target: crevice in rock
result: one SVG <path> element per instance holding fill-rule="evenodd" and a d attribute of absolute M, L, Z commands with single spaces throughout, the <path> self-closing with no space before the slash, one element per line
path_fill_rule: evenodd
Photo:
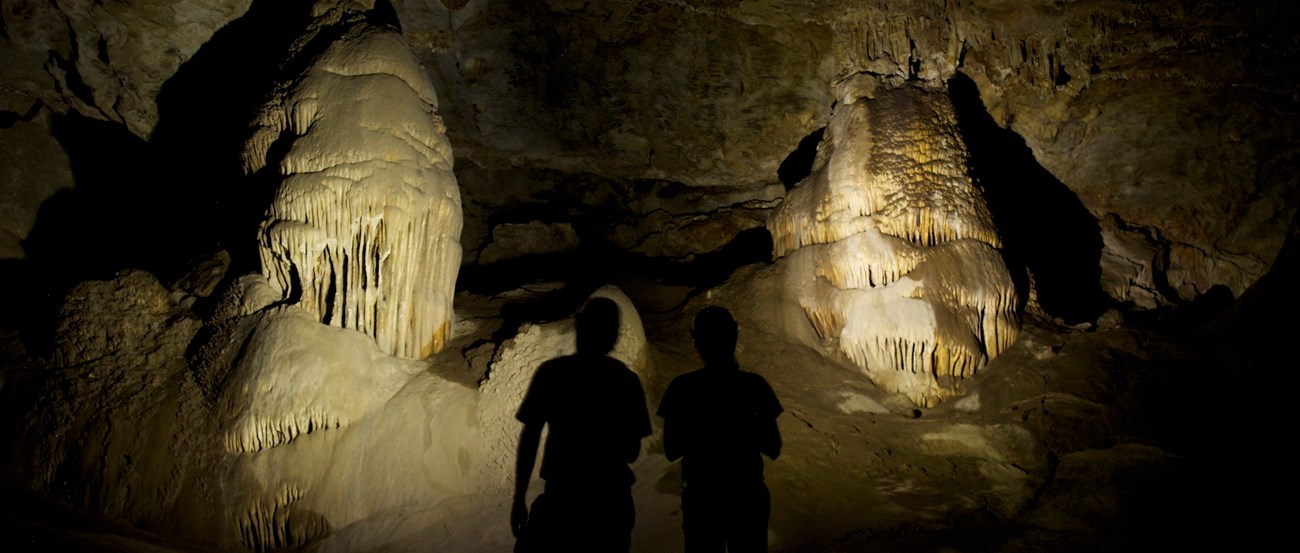
<path fill-rule="evenodd" d="M 1022 518 L 1028 515 L 1039 503 L 1042 497 L 1053 484 L 1060 465 L 1060 456 L 1054 451 L 1047 452 L 1047 464 L 1043 482 L 1037 488 L 1034 493 L 1021 507 L 1018 512 L 1017 517 Z"/>
<path fill-rule="evenodd" d="M 575 250 L 561 253 L 528 255 L 486 265 L 468 265 L 463 267 L 457 280 L 457 291 L 483 296 L 493 296 L 515 291 L 528 291 L 532 284 L 555 283 L 555 289 L 528 293 L 526 299 L 514 299 L 503 304 L 498 315 L 503 322 L 487 341 L 498 344 L 514 336 L 522 324 L 555 321 L 571 316 L 593 291 L 607 284 L 622 286 L 631 281 L 649 281 L 666 286 L 679 286 L 692 288 L 680 302 L 687 302 L 696 295 L 722 283 L 741 266 L 771 262 L 771 238 L 766 228 L 757 227 L 741 232 L 723 248 L 684 260 L 676 260 L 628 252 L 598 236 L 584 235 L 580 246 Z M 467 351 L 484 343 L 480 341 L 463 349 Z M 574 224 L 586 232 L 593 231 L 580 224 Z M 639 308 L 643 316 L 654 311 Z"/>
<path fill-rule="evenodd" d="M 93 90 L 85 83 L 76 66 L 76 59 L 79 55 L 77 45 L 75 30 L 70 22 L 68 22 L 68 31 L 70 38 L 71 54 L 74 59 L 68 60 L 53 50 L 49 51 L 47 66 L 53 66 L 64 72 L 63 79 L 59 79 L 57 75 L 54 75 L 56 86 L 61 83 L 78 99 L 90 107 L 99 109 L 95 102 Z"/>
<path fill-rule="evenodd" d="M 0 129 L 13 128 L 19 121 L 26 122 L 31 122 L 44 106 L 44 102 L 40 100 L 36 100 L 26 112 L 22 113 L 6 110 L 0 110 Z"/>
<path fill-rule="evenodd" d="M 791 189 L 810 174 L 817 152 L 817 147 L 824 135 L 825 126 L 811 133 L 802 139 L 795 150 L 788 155 L 778 168 L 777 174 L 779 179 L 785 186 L 786 190 Z"/>

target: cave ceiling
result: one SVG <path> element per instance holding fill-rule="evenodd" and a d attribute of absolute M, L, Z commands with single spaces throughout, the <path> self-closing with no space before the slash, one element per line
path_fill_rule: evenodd
<path fill-rule="evenodd" d="M 1106 222 L 1109 294 L 1150 307 L 1195 296 L 1220 283 L 1238 294 L 1268 270 L 1294 212 L 1295 179 L 1289 173 L 1294 80 L 1285 70 L 1296 51 L 1284 26 L 1290 7 L 1216 2 L 601 2 L 381 2 L 373 15 L 398 27 L 434 85 L 466 198 L 465 261 L 472 262 L 490 234 L 486 218 L 545 192 L 494 183 L 555 180 L 526 173 L 593 176 L 626 186 L 651 182 L 743 191 L 716 203 L 775 200 L 779 169 L 805 138 L 827 125 L 839 86 L 856 76 L 949 83 L 979 139 L 970 147 L 1021 153 L 1001 170 L 991 152 L 983 184 L 998 210 L 1026 213 L 1043 204 Z M 268 200 L 239 174 L 234 158 L 251 119 L 290 56 L 294 38 L 327 3 L 175 2 L 118 3 L 8 1 L 4 3 L 3 102 L 7 162 L 5 252 L 9 258 L 54 255 L 18 245 L 37 228 L 36 213 L 44 201 L 74 187 L 127 204 L 177 189 L 166 181 L 195 163 L 212 167 L 208 174 L 185 177 L 192 183 L 169 210 L 189 209 L 213 231 L 195 230 L 163 216 L 209 248 L 226 246 L 251 227 Z M 1004 233 L 1032 234 L 1026 227 L 1049 223 L 1024 215 L 999 223 Z M 1154 261 L 1124 249 L 1120 241 L 1156 252 Z M 88 169 L 112 161 L 139 169 Z M 40 235 L 26 247 L 42 250 Z"/>

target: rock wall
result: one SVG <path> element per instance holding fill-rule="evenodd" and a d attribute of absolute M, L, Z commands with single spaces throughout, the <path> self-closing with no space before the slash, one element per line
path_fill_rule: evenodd
<path fill-rule="evenodd" d="M 1281 22 L 1291 19 L 1296 9 L 1285 5 L 1249 7 L 1227 3 L 1139 4 L 1106 1 L 1065 3 L 849 2 L 607 2 L 596 8 L 558 0 L 523 5 L 507 2 L 426 3 L 394 2 L 405 33 L 452 107 L 446 114 L 458 154 L 490 165 L 521 164 L 636 178 L 666 178 L 699 185 L 743 185 L 774 180 L 778 159 L 830 119 L 833 84 L 860 75 L 941 81 L 961 75 L 977 84 L 982 109 L 1032 152 L 1021 163 L 1044 169 L 1092 216 L 1086 230 L 1108 258 L 1105 277 L 1111 300 L 1146 308 L 1190 299 L 1219 283 L 1239 294 L 1269 268 L 1294 211 L 1296 182 L 1283 168 L 1294 127 L 1294 99 L 1285 90 L 1295 79 L 1279 71 L 1298 54 Z M 1157 249 L 1168 264 L 1153 264 L 1108 246 L 1124 240 L 1094 223 L 1111 216 L 1150 238 L 1142 249 Z M 1041 267 L 1033 277 L 1045 287 L 1076 288 L 1073 282 L 1056 283 Z M 1095 317 L 1105 305 L 1090 298 L 1096 306 L 1068 319 Z M 1103 254 L 1091 252 L 1088 271 L 1100 271 Z M 1012 198 L 1007 209 L 1044 209 Z M 1139 272 L 1160 282 L 1156 291 Z"/>
<path fill-rule="evenodd" d="M 253 2 L 249 0 L 185 0 L 161 2 L 106 3 L 88 0 L 33 1 L 16 0 L 0 6 L 0 17 L 4 22 L 4 48 L 0 48 L 0 110 L 23 113 L 37 101 L 57 111 L 74 111 L 88 117 L 121 123 L 142 139 L 148 137 L 159 120 L 157 99 L 165 83 L 221 28 L 243 14 Z"/>
<path fill-rule="evenodd" d="M 1269 268 L 1295 211 L 1295 181 L 1287 148 L 1294 133 L 1294 78 L 1285 71 L 1298 54 L 1285 23 L 1296 18 L 1291 4 L 1073 2 L 1069 3 L 891 2 L 601 2 L 411 2 L 396 0 L 390 7 L 445 105 L 442 111 L 458 155 L 491 166 L 540 166 L 568 172 L 588 171 L 612 178 L 664 178 L 689 184 L 727 186 L 773 182 L 778 164 L 809 134 L 829 121 L 833 83 L 859 74 L 940 81 L 964 74 L 977 85 L 983 107 L 996 123 L 1019 134 L 1037 162 L 1074 195 L 1097 221 L 1113 216 L 1126 229 L 1137 231 L 1164 262 L 1153 264 L 1107 246 L 1107 287 L 1112 298 L 1144 308 L 1189 299 L 1219 283 L 1239 294 Z M 220 31 L 260 15 L 263 25 L 244 29 L 260 36 L 303 24 L 301 16 L 245 1 L 105 4 L 70 1 L 5 3 L 0 70 L 0 132 L 15 133 L 18 120 L 45 124 L 42 114 L 69 114 L 115 122 L 142 138 L 153 132 L 164 81 L 181 72 Z M 48 155 L 19 161 L 21 188 L 45 198 L 67 183 L 43 172 Z M 1107 245 L 1127 240 L 1105 229 Z M 35 218 L 35 207 L 24 206 L 20 219 Z M 1159 290 L 1140 280 L 1149 272 Z"/>
<path fill-rule="evenodd" d="M 1294 133 L 1294 97 L 1285 91 L 1295 79 L 1280 70 L 1294 61 L 1298 52 L 1284 21 L 1295 20 L 1295 6 L 1281 3 L 1248 5 L 1224 2 L 1167 5 L 1090 2 L 987 11 L 988 36 L 974 36 L 961 71 L 976 80 L 989 113 L 1001 124 L 1020 134 L 1043 166 L 1070 189 L 1096 218 L 1118 220 L 1123 227 L 1149 236 L 1143 249 L 1158 249 L 1165 265 L 1107 247 L 1107 256 L 1122 257 L 1160 280 L 1162 301 L 1188 300 L 1221 283 L 1238 295 L 1266 272 L 1276 256 L 1296 208 L 1296 178 L 1281 167 L 1292 163 L 1287 145 Z M 1107 268 L 1114 298 L 1146 307 L 1157 303 L 1139 277 Z M 1108 244 L 1126 241 L 1119 232 L 1102 229 Z"/>
<path fill-rule="evenodd" d="M 444 114 L 458 155 L 485 164 L 517 163 L 613 176 L 655 178 L 714 186 L 749 184 L 771 179 L 781 160 L 807 134 L 822 125 L 830 102 L 827 84 L 832 76 L 830 36 L 820 26 L 792 21 L 748 22 L 727 11 L 677 2 L 472 2 L 448 9 L 448 3 L 393 2 L 404 32 L 430 72 L 449 108 Z"/>

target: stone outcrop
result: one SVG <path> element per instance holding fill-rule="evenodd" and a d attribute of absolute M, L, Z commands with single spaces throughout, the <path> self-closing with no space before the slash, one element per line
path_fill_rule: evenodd
<path fill-rule="evenodd" d="M 970 33 L 962 72 L 974 79 L 992 118 L 1022 136 L 1040 163 L 1071 190 L 1096 218 L 1118 217 L 1126 227 L 1158 232 L 1168 251 L 1168 266 L 1158 269 L 1171 301 L 1188 301 L 1219 283 L 1238 295 L 1268 270 L 1295 210 L 1293 172 L 1277 170 L 1291 163 L 1284 136 L 1293 136 L 1295 118 L 1279 115 L 1293 111 L 1295 99 L 1275 86 L 1295 79 L 1281 73 L 1300 52 L 1287 38 L 1296 7 L 1288 4 L 1248 5 L 1225 3 L 1172 5 L 1090 2 L 1026 8 L 1022 17 L 1004 18 L 1001 11 L 987 11 L 983 25 L 992 32 L 986 37 Z M 1150 305 L 1149 301 L 1121 294 L 1116 299 Z"/>
<path fill-rule="evenodd" d="M 184 351 L 201 323 L 192 311 L 176 303 L 154 276 L 142 270 L 124 271 L 107 280 L 86 281 L 76 286 L 63 299 L 52 351 L 44 369 L 45 379 L 33 391 L 37 398 L 22 416 L 36 430 L 30 438 L 31 452 L 23 462 L 38 488 L 79 498 L 80 507 L 137 524 L 147 521 L 163 524 L 194 497 L 186 492 L 188 474 L 208 449 L 192 439 L 202 420 L 203 403 L 186 367 Z M 91 477 L 68 479 L 68 474 L 84 473 Z"/>
<path fill-rule="evenodd" d="M 52 2 L 22 0 L 5 3 L 0 14 L 4 29 L 0 51 L 0 110 L 22 113 L 35 99 L 60 111 L 74 111 L 87 117 L 121 123 L 142 139 L 148 137 L 159 120 L 157 99 L 165 83 L 223 26 L 242 15 L 253 2 L 249 0 L 183 0 L 163 2 L 99 2 L 88 0 L 63 0 Z"/>

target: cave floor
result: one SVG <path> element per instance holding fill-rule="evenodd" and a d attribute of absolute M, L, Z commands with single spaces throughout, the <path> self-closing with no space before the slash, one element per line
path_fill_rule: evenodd
<path fill-rule="evenodd" d="M 737 352 L 743 367 L 766 376 L 787 409 L 779 420 L 785 443 L 782 457 L 767 464 L 767 481 L 774 501 L 770 535 L 772 551 L 1119 551 L 1176 548 L 1197 543 L 1222 507 L 1208 499 L 1219 490 L 1215 452 L 1203 437 L 1214 422 L 1204 406 L 1211 374 L 1221 362 L 1205 332 L 1150 316 L 1107 328 L 1072 328 L 1044 320 L 1029 320 L 1015 345 L 965 384 L 966 395 L 930 409 L 917 408 L 902 396 L 880 393 L 866 379 L 808 347 L 773 338 L 773 319 L 757 307 L 740 309 L 736 318 L 749 323 Z M 208 545 L 173 539 L 90 513 L 46 493 L 28 490 L 21 472 L 23 452 L 9 447 L 4 485 L 0 489 L 6 550 L 156 551 L 208 551 Z M 383 550 L 510 551 L 507 498 L 476 496 L 450 510 L 443 505 L 396 514 L 407 530 Z M 742 305 L 749 288 L 724 286 L 694 298 L 674 290 L 650 290 L 664 297 L 637 303 L 662 306 L 642 313 L 655 371 L 645 384 L 652 411 L 670 378 L 697 365 L 684 314 L 708 303 Z M 655 433 L 637 464 L 635 552 L 680 550 L 679 474 L 663 457 Z M 6 400 L 40 376 L 35 361 L 24 356 L 17 333 L 4 333 Z M 395 523 L 367 520 L 306 545 L 301 550 L 339 551 Z M 458 303 L 468 316 L 502 312 L 501 300 L 484 297 Z M 456 378 L 469 385 L 477 378 L 471 362 L 460 362 L 471 371 Z"/>

